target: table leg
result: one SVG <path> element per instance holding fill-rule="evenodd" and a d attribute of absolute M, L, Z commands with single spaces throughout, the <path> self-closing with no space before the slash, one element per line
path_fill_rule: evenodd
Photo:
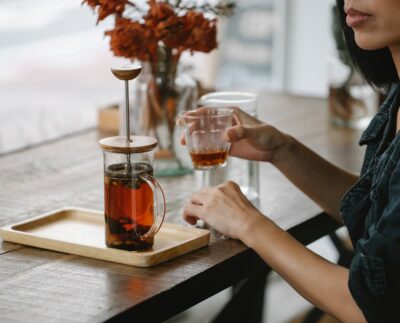
<path fill-rule="evenodd" d="M 268 268 L 248 278 L 247 278 L 233 286 L 232 297 L 231 299 L 216 317 L 214 318 L 213 323 L 239 322 L 254 323 L 258 323 L 262 322 L 262 318 L 264 305 L 264 298 L 267 276 L 272 271 Z"/>

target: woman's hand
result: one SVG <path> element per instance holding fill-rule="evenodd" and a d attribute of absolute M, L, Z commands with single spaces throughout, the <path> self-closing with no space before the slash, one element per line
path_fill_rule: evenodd
<path fill-rule="evenodd" d="M 193 194 L 190 201 L 185 207 L 183 213 L 184 219 L 191 224 L 195 224 L 199 218 L 214 228 L 221 233 L 232 238 L 243 240 L 246 235 L 261 221 L 271 221 L 260 213 L 245 197 L 236 183 L 232 182 L 228 182 L 213 188 L 209 187 L 205 188 Z"/>
<path fill-rule="evenodd" d="M 276 159 L 278 154 L 290 141 L 290 137 L 268 124 L 264 123 L 248 114 L 236 107 L 234 107 L 233 122 L 233 126 L 227 129 L 225 136 L 227 140 L 231 142 L 230 155 L 237 157 L 251 160 L 272 162 Z M 208 109 L 206 108 L 200 108 L 190 113 L 202 113 L 202 109 Z M 181 143 L 185 145 L 185 139 L 182 134 Z M 178 125 L 181 124 L 182 120 L 178 119 L 177 121 Z"/>
<path fill-rule="evenodd" d="M 249 115 L 238 108 L 234 108 L 234 125 L 225 131 L 227 140 L 231 142 L 231 146 L 230 155 L 246 159 L 252 160 L 273 162 L 276 158 L 278 154 L 289 142 L 289 136 L 281 132 L 272 126 L 261 121 Z"/>

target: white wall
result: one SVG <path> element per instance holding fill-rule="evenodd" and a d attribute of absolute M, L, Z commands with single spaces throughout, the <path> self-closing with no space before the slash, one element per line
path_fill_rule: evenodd
<path fill-rule="evenodd" d="M 282 91 L 294 94 L 310 96 L 325 97 L 328 93 L 328 58 L 329 50 L 333 45 L 333 39 L 331 31 L 331 10 L 334 0 L 274 0 L 277 9 L 283 11 L 284 19 L 284 26 L 279 25 L 279 32 L 282 36 L 274 46 L 278 47 L 276 52 L 279 57 L 273 57 L 276 62 L 274 69 L 274 84 L 268 88 L 273 91 Z M 219 51 L 213 51 L 212 54 L 206 54 L 185 55 L 185 60 L 194 63 L 196 76 L 207 87 L 214 87 L 217 73 L 221 58 Z M 223 35 L 225 26 L 223 22 L 219 27 L 218 35 Z M 222 46 L 225 39 L 220 39 Z"/>
<path fill-rule="evenodd" d="M 332 40 L 330 23 L 331 24 L 330 12 L 332 4 L 332 0 L 287 0 L 287 31 L 285 81 L 284 90 L 290 93 L 303 95 L 318 96 L 326 96 L 328 91 L 328 72 L 327 63 L 328 49 Z"/>

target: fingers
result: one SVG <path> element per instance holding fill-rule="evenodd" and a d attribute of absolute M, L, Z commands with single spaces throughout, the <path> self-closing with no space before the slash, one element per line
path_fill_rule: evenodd
<path fill-rule="evenodd" d="M 224 106 L 224 108 L 228 108 L 233 110 L 233 121 L 234 125 L 244 124 L 248 124 L 253 125 L 261 123 L 258 119 L 248 114 L 236 106 Z M 218 108 L 214 107 L 206 106 L 202 106 L 194 110 L 184 111 L 186 112 L 182 113 L 176 121 L 177 125 L 182 126 L 185 122 L 185 117 L 197 116 L 205 114 L 212 115 L 218 113 Z"/>
<path fill-rule="evenodd" d="M 190 110 L 186 111 L 180 115 L 176 121 L 177 126 L 184 126 L 185 124 L 188 120 L 185 120 L 185 118 L 189 119 L 190 121 L 190 117 L 197 117 L 203 115 L 210 115 L 208 116 L 217 115 L 218 113 L 218 108 L 212 107 L 203 106 L 194 110 Z M 234 113 L 241 110 L 237 107 L 224 107 L 234 110 Z M 235 122 L 240 123 L 239 119 L 236 115 L 236 117 Z"/>
<path fill-rule="evenodd" d="M 183 212 L 183 216 L 184 220 L 193 225 L 196 224 L 197 220 L 201 219 L 202 217 L 201 215 L 203 214 L 202 210 L 202 206 L 197 205 L 193 204 L 187 204 L 184 209 Z"/>
<path fill-rule="evenodd" d="M 185 115 L 192 116 L 196 116 L 201 115 L 207 113 L 213 113 L 214 109 L 209 108 L 211 107 L 202 106 L 194 110 L 190 110 L 185 113 Z"/>
<path fill-rule="evenodd" d="M 241 125 L 237 125 L 227 129 L 224 135 L 225 135 L 225 139 L 231 142 L 233 142 L 241 140 L 247 138 L 250 134 L 250 130 L 247 128 Z"/>
<path fill-rule="evenodd" d="M 204 206 L 212 193 L 213 188 L 204 188 L 197 192 L 192 195 L 191 200 L 184 208 L 183 213 L 183 218 L 189 223 L 193 225 L 200 219 L 204 220 L 207 215 L 207 207 Z"/>
<path fill-rule="evenodd" d="M 199 219 L 198 217 L 192 216 L 188 214 L 185 214 L 184 212 L 183 216 L 184 220 L 190 224 L 193 225 L 195 225 Z"/>
<path fill-rule="evenodd" d="M 209 115 L 215 114 L 217 113 L 216 109 L 211 108 L 207 107 L 199 107 L 198 109 L 185 111 L 178 120 L 180 119 L 184 119 L 186 117 L 191 117 L 198 116 L 206 114 L 211 114 Z"/>
<path fill-rule="evenodd" d="M 242 123 L 237 113 L 237 111 L 240 109 L 236 108 L 234 110 L 233 116 L 232 114 L 233 119 L 233 123 L 232 121 L 233 126 L 238 125 L 242 125 Z"/>

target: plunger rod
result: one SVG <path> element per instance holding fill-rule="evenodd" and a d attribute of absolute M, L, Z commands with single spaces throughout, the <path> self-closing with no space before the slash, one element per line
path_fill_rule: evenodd
<path fill-rule="evenodd" d="M 125 118 L 126 124 L 125 122 L 126 130 L 126 141 L 129 142 L 131 141 L 130 136 L 130 115 L 129 110 L 130 112 L 129 105 L 129 89 L 128 80 L 125 80 Z"/>
<path fill-rule="evenodd" d="M 135 79 L 140 73 L 142 68 L 140 65 L 128 65 L 130 66 L 126 66 L 119 68 L 111 68 L 111 70 L 115 77 L 116 77 L 121 80 L 125 81 L 125 116 L 126 122 L 125 127 L 125 131 L 126 143 L 131 142 L 130 130 L 129 113 L 129 88 L 128 81 L 131 80 Z"/>

